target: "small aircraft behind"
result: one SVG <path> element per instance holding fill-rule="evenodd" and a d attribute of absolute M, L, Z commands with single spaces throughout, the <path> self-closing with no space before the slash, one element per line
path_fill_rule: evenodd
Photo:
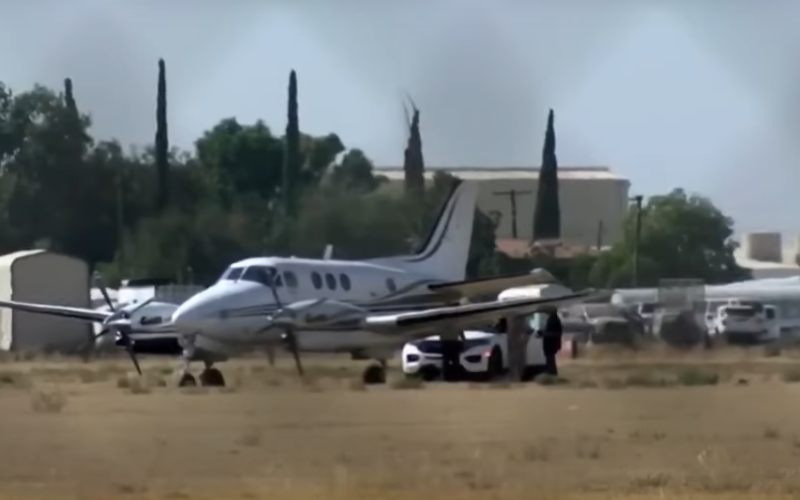
<path fill-rule="evenodd" d="M 132 304 L 112 313 L 61 306 L 3 301 L 0 306 L 27 311 L 58 315 L 99 322 L 102 326 L 98 336 L 115 333 L 118 345 L 125 347 L 139 371 L 135 355 L 140 342 L 173 342 L 179 345 L 181 361 L 179 385 L 195 385 L 198 381 L 188 372 L 190 361 L 202 361 L 206 367 L 199 376 L 201 385 L 224 386 L 224 377 L 212 364 L 255 349 L 286 345 L 294 355 L 300 372 L 299 351 L 349 352 L 355 357 L 373 359 L 379 362 L 367 368 L 364 379 L 385 380 L 385 362 L 409 340 L 456 331 L 462 326 L 491 321 L 503 316 L 532 313 L 544 306 L 561 306 L 593 298 L 593 293 L 585 292 L 557 298 L 463 304 L 465 299 L 497 294 L 507 288 L 556 282 L 553 276 L 543 270 L 514 275 L 466 280 L 466 270 L 477 198 L 477 184 L 462 182 L 455 186 L 421 249 L 414 254 L 358 261 L 333 259 L 330 246 L 322 259 L 256 257 L 232 263 L 215 284 L 191 297 L 175 309 L 170 321 L 142 331 L 143 324 L 136 325 L 137 314 L 149 303 Z"/>

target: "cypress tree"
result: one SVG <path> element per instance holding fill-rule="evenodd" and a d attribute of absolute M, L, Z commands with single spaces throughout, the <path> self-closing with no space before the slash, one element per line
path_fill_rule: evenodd
<path fill-rule="evenodd" d="M 542 163 L 539 176 L 533 226 L 533 240 L 552 239 L 560 238 L 561 224 L 556 149 L 556 141 L 554 127 L 554 114 L 552 108 L 549 113 L 542 155 Z"/>
<path fill-rule="evenodd" d="M 287 121 L 284 148 L 284 159 L 282 167 L 282 195 L 285 213 L 293 213 L 293 203 L 292 199 L 301 167 L 299 114 L 297 76 L 295 70 L 291 70 L 289 78 L 287 112 Z"/>
<path fill-rule="evenodd" d="M 156 122 L 157 127 L 155 137 L 155 159 L 157 175 L 157 191 L 156 206 L 158 211 L 161 212 L 166 208 L 169 202 L 169 180 L 168 176 L 169 164 L 168 154 L 169 148 L 167 116 L 167 101 L 166 76 L 165 63 L 163 59 L 159 59 L 158 65 L 159 69 L 158 80 Z"/>
<path fill-rule="evenodd" d="M 424 173 L 425 169 L 420 128 L 420 113 L 416 106 L 412 101 L 412 119 L 408 121 L 409 133 L 407 145 L 404 156 L 404 170 L 405 190 L 407 195 L 416 197 L 420 197 L 424 191 Z"/>
<path fill-rule="evenodd" d="M 64 81 L 65 97 L 65 104 L 69 112 L 71 117 L 78 117 L 78 112 L 76 102 L 74 98 L 73 91 L 73 87 L 72 82 L 70 78 L 66 78 Z"/>

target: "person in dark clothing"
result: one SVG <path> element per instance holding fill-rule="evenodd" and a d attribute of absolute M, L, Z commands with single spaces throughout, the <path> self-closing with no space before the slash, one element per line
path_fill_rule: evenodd
<path fill-rule="evenodd" d="M 548 374 L 556 376 L 558 372 L 556 357 L 561 348 L 563 331 L 563 327 L 556 309 L 546 311 L 547 316 L 544 327 L 540 332 L 542 339 L 542 345 L 546 366 L 545 370 Z"/>

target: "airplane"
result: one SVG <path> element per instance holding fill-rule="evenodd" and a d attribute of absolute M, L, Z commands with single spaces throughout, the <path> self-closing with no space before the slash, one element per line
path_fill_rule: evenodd
<path fill-rule="evenodd" d="M 348 352 L 355 358 L 373 359 L 378 362 L 365 369 L 364 380 L 384 381 L 386 361 L 412 337 L 429 331 L 432 325 L 419 329 L 377 327 L 380 322 L 405 321 L 427 313 L 479 321 L 487 304 L 471 304 L 456 306 L 461 300 L 497 293 L 511 287 L 556 282 L 552 274 L 540 269 L 524 274 L 466 280 L 466 269 L 477 197 L 477 184 L 461 181 L 453 189 L 420 251 L 413 254 L 356 261 L 324 259 L 265 257 L 246 259 L 232 264 L 223 273 L 218 282 L 184 302 L 172 316 L 172 323 L 185 336 L 184 375 L 188 374 L 188 359 L 202 359 L 204 351 L 226 356 L 236 355 L 235 344 L 288 342 L 291 351 Z M 288 335 L 279 316 L 303 316 L 303 322 L 292 325 L 298 335 Z M 502 313 L 514 312 L 516 307 L 526 307 L 539 302 L 506 303 L 490 317 L 495 320 Z M 442 329 L 444 325 L 435 320 L 435 328 Z M 221 374 L 214 373 L 212 379 L 221 380 Z M 206 359 L 206 371 L 214 362 Z"/>
<path fill-rule="evenodd" d="M 462 304 L 463 300 L 500 292 L 513 287 L 556 282 L 552 274 L 540 269 L 524 274 L 466 280 L 466 269 L 477 197 L 477 184 L 461 182 L 455 185 L 420 251 L 413 254 L 357 261 L 337 260 L 327 250 L 322 259 L 263 257 L 251 258 L 231 264 L 215 284 L 191 297 L 175 310 L 168 326 L 176 331 L 136 332 L 132 320 L 138 310 L 136 305 L 110 317 L 87 316 L 73 308 L 0 301 L 1 306 L 36 312 L 65 315 L 68 310 L 77 311 L 72 317 L 102 321 L 105 333 L 115 332 L 139 372 L 134 345 L 144 339 L 177 341 L 182 350 L 178 385 L 196 385 L 197 381 L 189 372 L 190 361 L 203 361 L 205 368 L 199 377 L 201 385 L 224 386 L 224 378 L 214 364 L 257 347 L 288 346 L 301 373 L 298 351 L 348 352 L 357 357 L 378 360 L 365 371 L 364 380 L 384 381 L 386 361 L 409 340 L 430 335 L 432 330 L 447 330 L 444 335 L 463 323 L 485 322 L 506 315 L 522 314 L 546 305 L 565 305 L 591 297 L 586 293 L 550 299 Z"/>
<path fill-rule="evenodd" d="M 171 303 L 149 300 L 121 305 L 113 303 L 100 273 L 96 272 L 93 277 L 96 287 L 100 292 L 106 304 L 93 309 L 0 300 L 0 306 L 33 313 L 40 313 L 89 321 L 93 323 L 93 341 L 80 350 L 103 350 L 106 346 L 102 342 L 106 335 L 125 327 L 129 333 L 141 335 L 140 341 L 136 345 L 136 352 L 140 354 L 163 354 L 178 355 L 182 350 L 175 339 L 170 340 L 162 337 L 147 338 L 148 335 L 176 333 L 178 331 L 171 325 L 171 317 L 179 305 Z M 123 345 L 124 339 L 117 333 L 113 340 L 117 346 Z"/>

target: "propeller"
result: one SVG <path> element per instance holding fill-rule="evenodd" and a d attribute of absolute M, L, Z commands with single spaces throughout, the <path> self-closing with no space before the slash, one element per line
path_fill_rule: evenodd
<path fill-rule="evenodd" d="M 111 313 L 101 324 L 101 328 L 100 332 L 92 337 L 92 345 L 95 345 L 98 339 L 114 331 L 121 342 L 133 364 L 140 377 L 142 373 L 134 348 L 134 342 L 130 336 L 131 330 L 131 326 L 130 319 L 133 314 L 154 300 L 150 298 L 142 302 L 131 304 L 125 307 L 118 309 L 111 300 L 104 283 L 102 276 L 99 272 L 95 272 L 93 277 L 95 285 L 100 291 L 111 312 Z"/>
<path fill-rule="evenodd" d="M 117 310 L 103 321 L 101 331 L 92 339 L 96 342 L 101 337 L 113 331 L 118 335 L 122 345 L 125 349 L 137 372 L 141 377 L 142 373 L 134 348 L 134 342 L 130 335 L 131 331 L 131 325 L 130 318 L 133 314 L 153 301 L 153 297 L 139 303 L 132 304 L 128 306 Z"/>
<path fill-rule="evenodd" d="M 283 339 L 293 356 L 298 373 L 303 378 L 304 372 L 300 357 L 296 334 L 293 323 L 294 313 L 291 309 L 284 307 L 280 300 L 275 283 L 274 275 L 272 275 L 268 281 L 269 287 L 272 293 L 277 309 L 270 317 L 270 323 L 262 331 L 270 328 L 275 325 L 282 327 L 284 331 Z"/>

